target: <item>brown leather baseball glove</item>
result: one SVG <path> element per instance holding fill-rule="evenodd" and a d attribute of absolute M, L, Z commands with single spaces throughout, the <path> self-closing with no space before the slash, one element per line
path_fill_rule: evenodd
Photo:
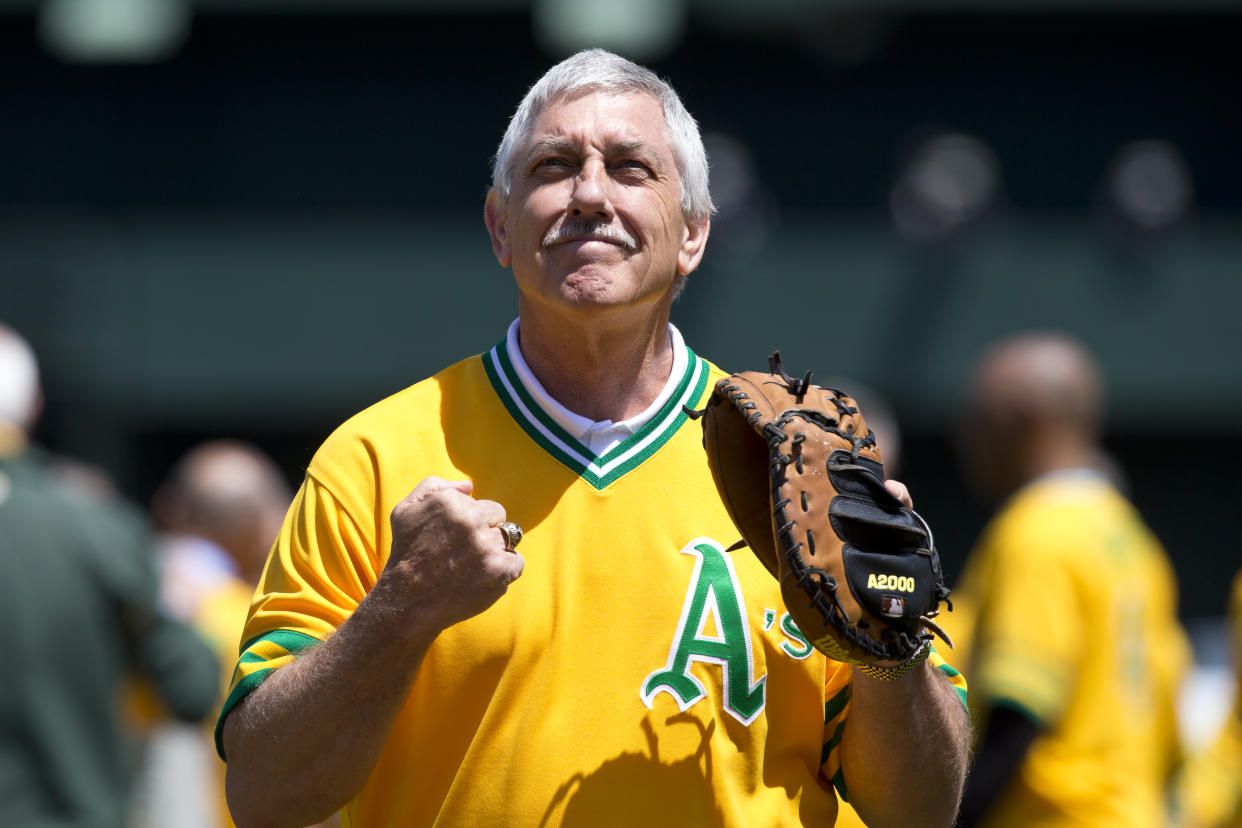
<path fill-rule="evenodd" d="M 796 380 L 783 371 L 778 352 L 770 356 L 770 373 L 742 372 L 719 381 L 703 413 L 704 443 L 713 477 L 743 541 L 779 581 L 786 608 L 817 649 L 837 660 L 862 666 L 863 671 L 880 678 L 896 678 L 923 661 L 930 650 L 931 630 L 948 640 L 932 620 L 949 597 L 928 523 L 886 490 L 881 455 L 854 401 L 840 392 L 810 384 L 811 372 Z"/>

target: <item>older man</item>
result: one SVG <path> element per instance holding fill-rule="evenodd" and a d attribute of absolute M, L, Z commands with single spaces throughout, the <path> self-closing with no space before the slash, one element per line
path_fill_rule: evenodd
<path fill-rule="evenodd" d="M 459 363 L 350 419 L 318 451 L 277 543 L 246 630 L 244 650 L 221 723 L 231 805 L 240 825 L 297 825 L 343 807 L 350 825 L 833 825 L 840 791 L 875 825 L 948 825 L 955 811 L 965 762 L 967 722 L 958 691 L 933 663 L 890 683 L 868 679 L 814 651 L 785 614 L 775 582 L 752 555 L 725 552 L 737 534 L 716 494 L 702 451 L 700 432 L 683 410 L 702 406 L 719 371 L 689 350 L 668 320 L 672 301 L 703 255 L 712 211 L 699 129 L 671 88 L 645 69 L 596 49 L 554 66 L 526 95 L 500 145 L 484 216 L 498 262 L 514 271 L 520 316 L 493 350 Z M 500 525 L 507 520 L 526 528 L 521 555 Z"/>

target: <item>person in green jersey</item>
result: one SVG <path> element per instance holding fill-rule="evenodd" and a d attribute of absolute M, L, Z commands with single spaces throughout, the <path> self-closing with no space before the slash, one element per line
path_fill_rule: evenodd
<path fill-rule="evenodd" d="M 186 626 L 169 619 L 157 608 L 157 585 L 151 536 L 140 512 L 117 497 L 70 486 L 51 467 L 49 455 L 28 439 L 41 402 L 34 351 L 13 331 L 0 324 L 0 656 L 7 667 L 0 685 L 0 824 L 28 828 L 122 828 L 125 824 L 138 746 L 121 713 L 132 675 L 147 680 L 164 708 L 183 721 L 199 721 L 211 713 L 219 688 L 219 665 L 207 644 Z"/>

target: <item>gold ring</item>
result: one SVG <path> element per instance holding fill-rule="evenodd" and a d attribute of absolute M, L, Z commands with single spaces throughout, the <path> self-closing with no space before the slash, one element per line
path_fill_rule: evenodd
<path fill-rule="evenodd" d="M 523 531 L 519 525 L 510 521 L 503 521 L 497 525 L 505 540 L 505 549 L 509 551 L 514 551 L 516 547 L 520 542 L 523 536 Z"/>

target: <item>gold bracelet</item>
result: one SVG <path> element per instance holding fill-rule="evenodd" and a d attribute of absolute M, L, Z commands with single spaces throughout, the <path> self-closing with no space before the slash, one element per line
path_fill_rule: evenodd
<path fill-rule="evenodd" d="M 925 639 L 922 645 L 915 652 L 907 662 L 894 667 L 884 667 L 873 665 L 861 664 L 855 665 L 860 672 L 869 677 L 885 681 L 895 680 L 903 676 L 927 660 L 931 650 L 931 639 Z"/>

